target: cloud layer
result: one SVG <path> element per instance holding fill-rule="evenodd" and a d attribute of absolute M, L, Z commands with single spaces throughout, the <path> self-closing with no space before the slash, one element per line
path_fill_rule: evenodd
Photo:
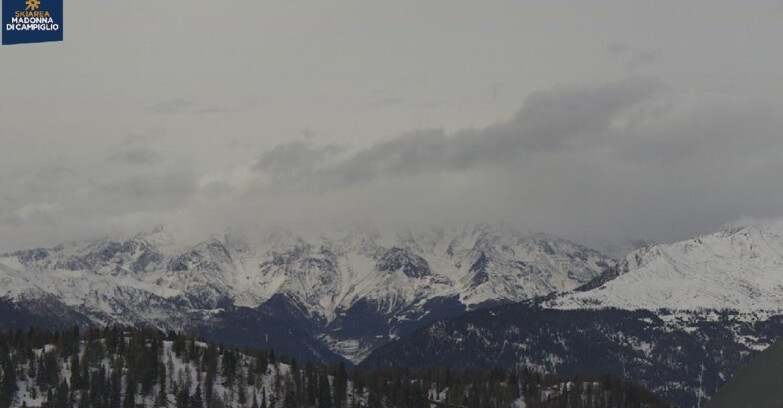
<path fill-rule="evenodd" d="M 227 227 L 272 222 L 303 222 L 325 225 L 334 222 L 366 222 L 395 225 L 454 222 L 476 219 L 512 222 L 528 228 L 563 235 L 589 244 L 641 237 L 664 241 L 706 232 L 739 218 L 783 216 L 783 190 L 773 188 L 782 172 L 783 126 L 774 104 L 759 100 L 738 100 L 677 94 L 662 82 L 646 77 L 629 77 L 622 80 L 591 85 L 563 86 L 530 94 L 511 118 L 486 126 L 449 132 L 437 129 L 418 130 L 363 146 L 321 144 L 309 138 L 280 144 L 236 160 L 235 145 L 228 144 L 204 156 L 213 160 L 191 160 L 193 148 L 165 149 L 165 136 L 130 137 L 105 152 L 105 158 L 54 163 L 30 173 L 11 173 L 2 178 L 0 222 L 5 232 L 2 245 L 7 249 L 75 237 L 131 232 L 160 223 L 171 225 L 198 239 Z"/>
<path fill-rule="evenodd" d="M 718 229 L 731 221 L 783 216 L 783 192 L 778 188 L 783 154 L 782 57 L 781 2 L 619 2 L 461 1 L 448 0 L 346 3 L 273 1 L 237 3 L 229 14 L 221 2 L 136 0 L 132 2 L 70 2 L 69 34 L 64 42 L 2 49 L 3 77 L 0 99 L 0 251 L 117 234 L 132 234 L 164 223 L 193 241 L 235 225 L 299 222 L 307 225 L 350 222 L 402 225 L 453 222 L 476 219 L 513 223 L 588 243 L 643 238 L 664 242 Z"/>

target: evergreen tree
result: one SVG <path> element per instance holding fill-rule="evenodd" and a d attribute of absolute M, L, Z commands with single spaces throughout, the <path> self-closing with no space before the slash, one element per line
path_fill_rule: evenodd
<path fill-rule="evenodd" d="M 305 400 L 308 406 L 313 406 L 316 404 L 317 392 L 317 383 L 318 381 L 316 372 L 313 363 L 307 362 L 305 366 L 305 373 L 304 373 L 306 385 L 305 396 Z"/>
<path fill-rule="evenodd" d="M 431 399 L 444 406 L 460 405 L 479 408 L 511 407 L 522 396 L 528 408 L 602 408 L 607 407 L 649 408 L 668 407 L 665 403 L 639 386 L 612 376 L 576 376 L 569 382 L 555 376 L 524 368 L 478 370 L 474 369 L 421 368 L 414 370 L 403 367 L 379 368 L 371 372 L 353 369 L 348 373 L 343 364 L 317 365 L 307 362 L 302 367 L 297 360 L 278 355 L 276 364 L 268 371 L 268 354 L 263 351 L 249 351 L 247 356 L 236 349 L 195 342 L 195 337 L 174 333 L 164 334 L 152 329 L 87 329 L 78 343 L 78 332 L 18 331 L 0 336 L 0 408 L 19 407 L 17 381 L 27 381 L 29 396 L 35 399 L 38 392 L 46 394 L 43 408 L 168 408 L 170 395 L 175 408 L 223 408 L 247 406 L 254 408 L 429 408 Z M 163 341 L 172 342 L 171 353 L 164 353 Z M 70 376 L 61 375 L 65 366 L 70 369 Z M 176 364 L 173 357 L 179 347 L 180 355 Z M 60 347 L 68 348 L 71 353 L 64 356 Z M 99 355 L 109 358 L 108 371 L 104 360 Z M 225 384 L 216 383 L 225 376 Z M 271 392 L 266 385 L 271 382 L 273 386 Z"/>
<path fill-rule="evenodd" d="M 318 382 L 318 387 L 317 404 L 318 408 L 333 408 L 331 390 L 328 377 L 325 371 L 322 371 L 319 377 Z"/>
<path fill-rule="evenodd" d="M 236 353 L 232 351 L 228 350 L 224 352 L 222 362 L 222 374 L 226 381 L 226 385 L 229 387 L 233 386 L 237 375 L 237 369 L 238 359 Z"/>
<path fill-rule="evenodd" d="M 347 395 L 347 388 L 348 376 L 343 362 L 340 362 L 334 378 L 334 408 L 344 408 L 345 406 Z"/>
<path fill-rule="evenodd" d="M 191 408 L 191 399 L 189 391 L 190 386 L 186 384 L 180 389 L 177 395 L 176 400 L 176 408 Z"/>
<path fill-rule="evenodd" d="M 10 408 L 14 401 L 17 390 L 17 379 L 14 367 L 9 357 L 7 347 L 3 353 L 3 348 L 0 347 L 0 353 L 2 353 L 2 364 L 0 368 L 2 368 L 2 378 L 0 381 L 0 408 Z"/>
<path fill-rule="evenodd" d="M 124 398 L 122 408 L 136 408 L 136 402 L 137 388 L 136 384 L 132 382 L 128 378 L 128 384 L 126 389 Z"/>
<path fill-rule="evenodd" d="M 192 400 L 191 398 L 190 408 L 204 408 L 204 405 L 202 395 L 201 387 L 199 384 L 196 388 L 195 392 L 193 395 Z"/>
<path fill-rule="evenodd" d="M 88 397 L 87 392 L 83 391 L 82 390 L 79 394 L 77 407 L 80 408 L 90 408 L 90 401 Z"/>
<path fill-rule="evenodd" d="M 70 399 L 70 391 L 67 383 L 63 380 L 57 389 L 55 395 L 53 408 L 72 408 L 72 402 L 68 400 Z"/>
<path fill-rule="evenodd" d="M 297 408 L 297 406 L 296 397 L 293 388 L 285 387 L 287 388 L 285 394 L 283 406 L 283 408 Z"/>
<path fill-rule="evenodd" d="M 71 372 L 70 385 L 72 389 L 79 389 L 83 388 L 82 379 L 82 371 L 80 365 L 80 359 L 78 353 L 76 353 L 71 356 Z"/>
<path fill-rule="evenodd" d="M 247 403 L 247 396 L 245 386 L 243 382 L 239 382 L 238 385 L 237 398 L 237 402 L 240 406 L 244 407 Z"/>
<path fill-rule="evenodd" d="M 120 408 L 122 400 L 121 401 L 122 395 L 122 379 L 121 374 L 119 370 L 114 369 L 111 376 L 109 388 L 110 392 L 109 408 Z"/>
<path fill-rule="evenodd" d="M 159 389 L 158 396 L 156 402 L 156 407 L 166 407 L 168 403 L 167 371 L 166 366 L 163 362 L 159 363 L 158 373 L 159 377 L 158 382 Z"/>

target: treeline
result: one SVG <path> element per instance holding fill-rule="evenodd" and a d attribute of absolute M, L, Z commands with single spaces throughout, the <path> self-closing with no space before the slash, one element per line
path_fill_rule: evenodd
<path fill-rule="evenodd" d="M 518 406 L 523 400 L 526 407 L 588 408 L 611 407 L 667 407 L 662 400 L 637 385 L 608 376 L 578 376 L 568 381 L 530 369 L 452 370 L 445 368 L 390 368 L 367 371 L 346 368 L 345 364 L 318 365 L 303 363 L 263 350 L 239 350 L 201 341 L 193 336 L 181 333 L 121 327 L 108 327 L 57 331 L 29 329 L 0 335 L 0 408 L 256 408 L 378 408 L 385 407 L 408 408 L 453 407 L 490 408 Z"/>

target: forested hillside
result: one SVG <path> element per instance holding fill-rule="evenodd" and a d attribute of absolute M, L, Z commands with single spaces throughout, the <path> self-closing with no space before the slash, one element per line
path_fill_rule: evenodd
<path fill-rule="evenodd" d="M 274 408 L 316 407 L 322 408 L 375 407 L 415 408 L 436 406 L 451 407 L 666 407 L 664 402 L 639 386 L 607 376 L 578 376 L 569 381 L 528 369 L 452 370 L 445 368 L 410 369 L 398 367 L 365 372 L 355 369 L 347 370 L 343 364 L 317 365 L 290 360 L 271 351 L 239 350 L 201 341 L 192 336 L 153 330 L 112 327 L 101 329 L 46 331 L 32 329 L 0 335 L 0 408 L 22 407 L 71 408 L 221 408 L 225 407 Z"/>
<path fill-rule="evenodd" d="M 674 326 L 670 315 L 643 310 L 632 311 L 615 309 L 587 310 L 557 310 L 541 308 L 531 304 L 512 304 L 468 313 L 455 318 L 442 320 L 380 348 L 360 364 L 365 368 L 399 366 L 448 366 L 454 369 L 471 368 L 511 367 L 517 365 L 537 366 L 544 370 L 557 373 L 568 378 L 580 372 L 601 372 L 632 380 L 661 395 L 669 401 L 684 407 L 701 407 L 731 375 L 741 369 L 758 351 L 754 344 L 775 340 L 783 331 L 783 321 L 780 316 L 773 316 L 764 321 L 746 322 L 731 312 L 713 314 L 712 322 L 702 315 L 694 314 L 686 328 Z M 754 338 L 757 343 L 738 341 L 744 338 Z"/>

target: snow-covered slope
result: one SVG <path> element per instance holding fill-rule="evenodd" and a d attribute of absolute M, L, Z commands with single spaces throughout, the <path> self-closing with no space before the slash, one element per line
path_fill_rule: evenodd
<path fill-rule="evenodd" d="M 442 315 L 485 305 L 512 302 L 575 288 L 598 276 L 612 261 L 596 251 L 544 234 L 525 234 L 507 226 L 472 224 L 461 227 L 423 229 L 385 234 L 356 228 L 337 232 L 298 234 L 282 229 L 245 232 L 232 232 L 212 237 L 193 247 L 183 247 L 163 228 L 125 240 L 104 239 L 93 242 L 22 251 L 0 256 L 0 299 L 13 302 L 50 296 L 98 323 L 116 322 L 182 329 L 208 323 L 209 316 L 219 310 L 236 307 L 257 309 L 286 320 L 315 336 L 343 355 L 359 360 L 371 348 Z"/>
<path fill-rule="evenodd" d="M 628 254 L 617 266 L 610 277 L 589 290 L 565 294 L 554 299 L 550 304 L 555 307 L 569 309 L 607 307 L 656 310 L 660 309 L 696 311 L 729 309 L 744 313 L 780 313 L 783 309 L 783 221 L 772 224 L 733 229 L 672 244 L 647 247 Z"/>
<path fill-rule="evenodd" d="M 472 312 L 436 322 L 425 328 L 375 350 L 361 363 L 369 367 L 374 365 L 437 364 L 459 367 L 492 366 L 510 364 L 539 365 L 565 376 L 577 372 L 606 371 L 622 377 L 633 378 L 682 406 L 700 406 L 753 356 L 783 336 L 783 222 L 728 230 L 668 245 L 647 246 L 630 253 L 595 279 L 571 292 L 560 293 L 541 299 Z"/>

